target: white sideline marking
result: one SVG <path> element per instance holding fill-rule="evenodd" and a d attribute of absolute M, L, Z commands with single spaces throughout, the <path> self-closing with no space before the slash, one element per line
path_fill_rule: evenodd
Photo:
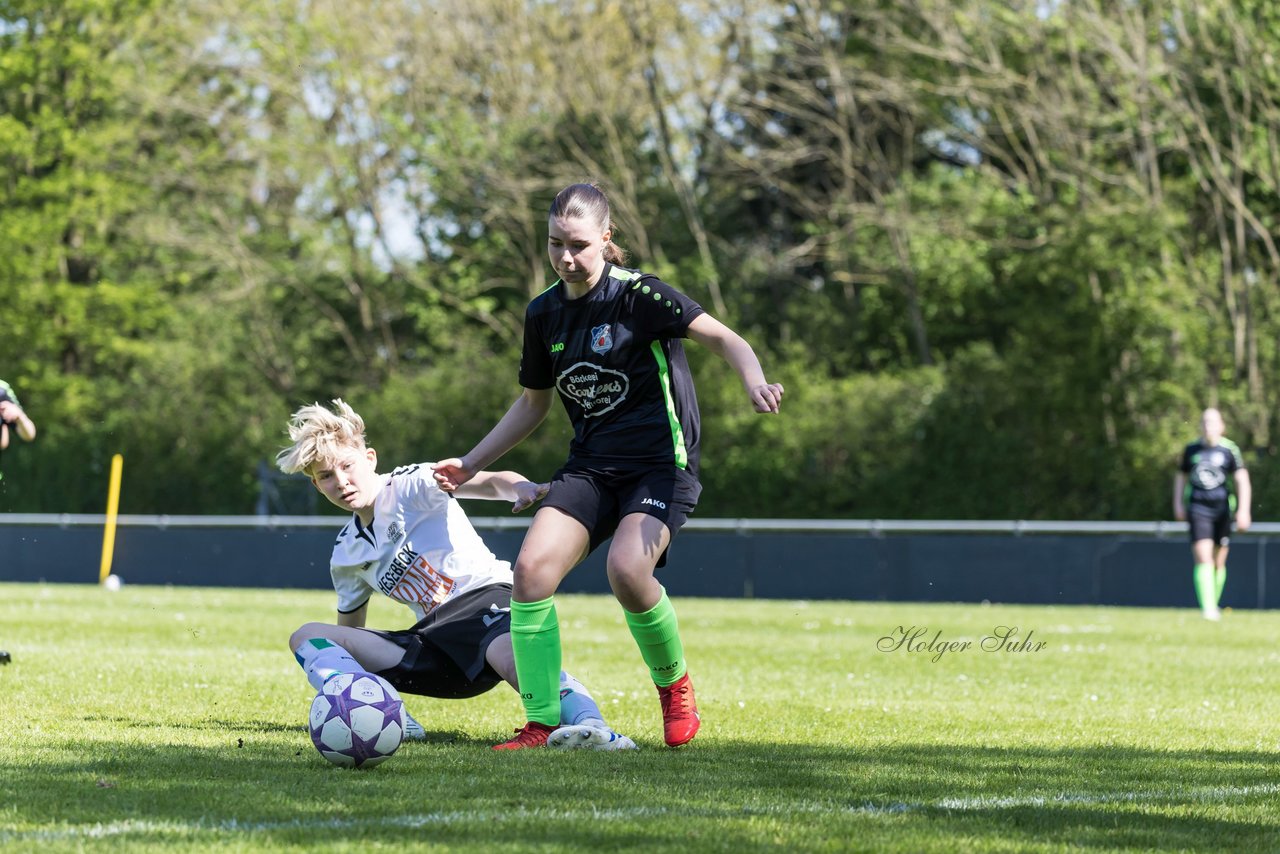
<path fill-rule="evenodd" d="M 428 826 L 473 825 L 479 822 L 508 822 L 532 818 L 625 820 L 663 815 L 731 818 L 740 816 L 813 814 L 824 815 L 854 814 L 867 815 L 890 815 L 931 810 L 972 811 L 1134 802 L 1141 803 L 1168 801 L 1175 804 L 1191 802 L 1218 802 L 1257 795 L 1280 794 L 1280 783 L 1248 786 L 1207 787 L 1160 792 L 1068 793 L 1039 796 L 945 798 L 939 801 L 852 805 L 825 803 L 763 805 L 721 810 L 684 810 L 660 808 L 583 809 L 525 808 L 504 812 L 478 810 L 443 812 L 375 818 L 342 818 L 264 822 L 230 820 L 181 822 L 171 821 L 128 820 L 22 832 L 0 831 L 0 843 L 78 839 L 98 839 L 139 834 L 172 835 L 199 833 L 260 833 L 291 829 L 310 830 L 345 830 L 390 827 L 414 829 Z"/>

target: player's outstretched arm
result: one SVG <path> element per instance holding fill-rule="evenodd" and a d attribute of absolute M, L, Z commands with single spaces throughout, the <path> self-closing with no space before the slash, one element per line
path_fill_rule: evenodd
<path fill-rule="evenodd" d="M 533 483 L 518 472 L 510 471 L 502 471 L 496 472 L 482 471 L 477 473 L 468 481 L 458 487 L 455 493 L 459 498 L 475 498 L 508 501 L 513 504 L 512 513 L 520 512 L 544 497 L 549 489 L 549 483 Z"/>
<path fill-rule="evenodd" d="M 723 358 L 738 374 L 755 410 L 760 413 L 778 413 L 784 390 L 781 384 L 768 382 L 757 357 L 750 345 L 735 332 L 708 314 L 701 314 L 688 325 L 689 337 Z"/>
<path fill-rule="evenodd" d="M 488 435 L 467 454 L 460 458 L 448 458 L 437 463 L 433 468 L 436 481 L 445 491 L 454 491 L 525 438 L 544 420 L 550 409 L 552 401 L 552 389 L 530 389 L 526 388 Z"/>

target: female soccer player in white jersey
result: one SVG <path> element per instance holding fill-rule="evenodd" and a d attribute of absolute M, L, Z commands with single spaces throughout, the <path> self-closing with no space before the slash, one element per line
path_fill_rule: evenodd
<path fill-rule="evenodd" d="M 317 404 L 302 407 L 290 418 L 289 435 L 293 444 L 279 453 L 276 463 L 287 473 L 305 472 L 328 502 L 353 514 L 334 544 L 330 570 L 338 601 L 337 624 L 306 623 L 290 636 L 290 648 L 315 689 L 340 672 L 366 671 L 382 676 L 400 692 L 443 698 L 473 698 L 503 681 L 518 687 L 510 636 L 511 567 L 488 549 L 455 499 L 437 485 L 429 463 L 401 467 L 388 474 L 378 474 L 376 450 L 366 445 L 364 420 L 345 402 L 337 398 L 330 409 Z M 634 749 L 632 740 L 611 731 L 587 689 L 563 671 L 558 679 L 563 714 L 550 744 L 560 748 Z M 458 496 L 511 501 L 514 513 L 533 504 L 546 493 L 546 484 L 534 484 L 515 472 L 480 472 Z M 365 629 L 368 601 L 377 592 L 410 607 L 418 622 L 400 632 Z M 425 738 L 423 727 L 410 717 L 406 737 Z"/>
<path fill-rule="evenodd" d="M 607 558 L 608 579 L 660 696 L 666 744 L 676 747 L 694 738 L 700 724 L 674 610 L 654 572 L 665 563 L 668 546 L 695 506 L 701 490 L 697 475 L 700 421 L 692 380 L 680 339 L 690 338 L 719 355 L 737 372 L 755 412 L 777 413 L 784 387 L 767 381 L 751 345 L 682 293 L 653 276 L 620 266 L 626 254 L 615 244 L 608 200 L 594 184 L 573 184 L 557 194 L 548 214 L 549 261 L 561 279 L 531 302 L 526 312 L 519 379 L 524 391 L 490 433 L 464 457 L 441 461 L 434 469 L 446 490 L 472 483 L 482 469 L 516 445 L 546 417 L 557 392 L 575 429 L 568 460 L 553 478 L 546 501 L 536 515 L 517 559 L 510 628 L 528 724 L 503 749 L 543 746 L 561 716 L 556 684 L 561 658 L 559 627 L 553 596 L 564 576 L 591 551 L 612 536 Z"/>

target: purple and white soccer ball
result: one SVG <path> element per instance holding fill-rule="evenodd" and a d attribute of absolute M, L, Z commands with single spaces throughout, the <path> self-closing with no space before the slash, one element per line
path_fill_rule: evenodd
<path fill-rule="evenodd" d="M 383 762 L 395 752 L 402 742 L 406 723 L 404 706 L 398 693 L 385 679 L 367 672 L 340 674 L 329 679 L 312 702 L 309 718 L 309 729 L 312 740 L 321 755 L 335 764 L 343 767 L 368 768 Z"/>

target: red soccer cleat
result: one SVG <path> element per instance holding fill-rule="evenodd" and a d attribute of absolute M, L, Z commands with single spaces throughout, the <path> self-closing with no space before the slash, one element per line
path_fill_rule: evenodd
<path fill-rule="evenodd" d="M 697 710 L 693 687 L 687 672 L 682 678 L 672 685 L 666 687 L 658 686 L 664 721 L 664 737 L 667 745 L 674 747 L 682 745 L 693 739 L 700 726 L 700 717 Z"/>
<path fill-rule="evenodd" d="M 546 747 L 548 736 L 554 731 L 554 727 L 530 721 L 521 728 L 516 730 L 516 736 L 507 742 L 493 746 L 493 750 L 515 750 L 529 748 Z"/>

